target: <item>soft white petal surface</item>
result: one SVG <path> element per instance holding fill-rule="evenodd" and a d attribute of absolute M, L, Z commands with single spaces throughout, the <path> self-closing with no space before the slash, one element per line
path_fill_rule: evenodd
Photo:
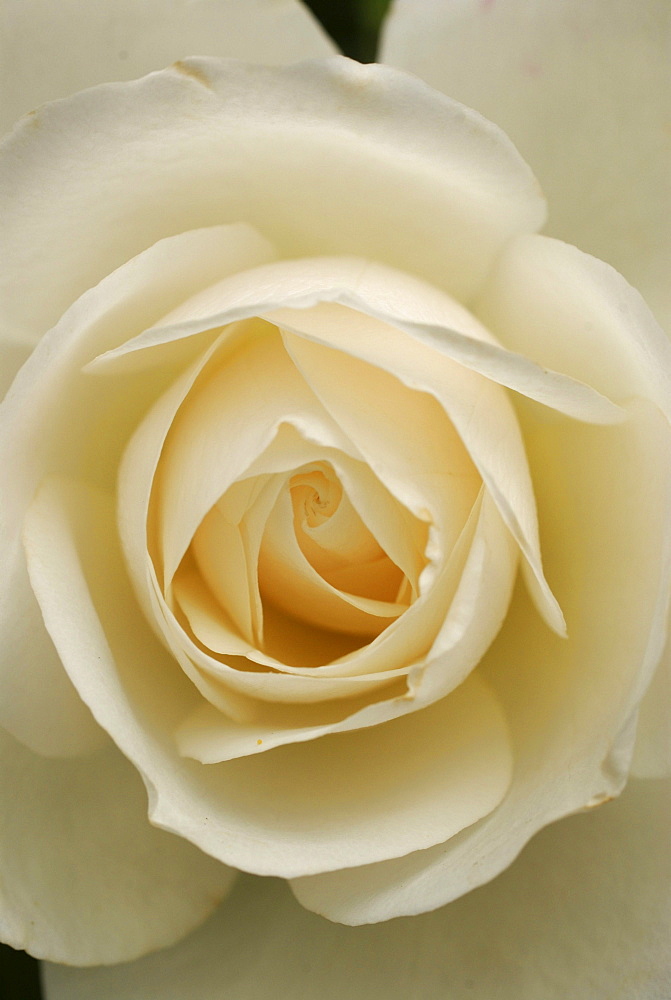
<path fill-rule="evenodd" d="M 671 11 L 666 0 L 562 0 L 539 0 L 531 4 L 524 0 L 395 0 L 381 51 L 384 62 L 413 71 L 433 86 L 479 111 L 506 130 L 538 177 L 550 207 L 548 231 L 610 262 L 641 290 L 662 321 L 671 325 L 671 284 L 668 279 L 671 250 Z"/>
<path fill-rule="evenodd" d="M 100 748 L 107 742 L 105 734 L 96 723 L 69 680 L 52 641 L 44 627 L 40 610 L 33 593 L 21 551 L 17 548 L 13 566 L 7 565 L 8 577 L 10 572 L 9 591 L 0 598 L 0 613 L 2 624 L 2 698 L 0 702 L 0 718 L 5 729 L 36 753 L 52 757 L 66 757 L 90 752 Z"/>
<path fill-rule="evenodd" d="M 12 252 L 3 269 L 2 292 L 9 326 L 38 338 L 79 294 L 117 266 L 163 237 L 194 228 L 244 220 L 275 241 L 282 256 L 355 253 L 419 273 L 461 296 L 474 293 L 502 245 L 516 233 L 535 231 L 544 221 L 544 205 L 530 171 L 504 135 L 485 120 L 401 72 L 335 58 L 279 69 L 246 65 L 232 60 L 196 59 L 130 83 L 101 86 L 47 106 L 19 126 L 6 140 L 0 182 L 3 235 Z M 40 296 L 25 296 L 22 277 L 28 270 Z M 70 222 L 77 217 L 76 238 Z"/>
<path fill-rule="evenodd" d="M 277 474 L 308 463 L 323 460 L 331 461 L 345 487 L 400 567 L 407 573 L 414 586 L 424 562 L 421 557 L 426 541 L 426 525 L 418 522 L 394 500 L 363 462 L 354 461 L 336 450 L 308 442 L 286 423 L 279 430 L 269 447 L 249 468 L 249 473 L 265 467 L 267 483 L 260 491 L 253 506 L 254 524 L 246 517 L 244 539 L 239 532 L 239 540 L 251 562 L 255 562 L 261 538 L 251 539 L 260 532 L 285 478 Z M 388 674 L 390 667 L 371 644 L 352 656 L 350 665 L 333 637 L 319 631 L 310 637 L 305 629 L 292 641 L 288 631 L 269 607 L 264 610 L 264 651 L 245 641 L 223 617 L 188 558 L 173 582 L 173 596 L 205 646 L 216 652 L 243 656 L 287 674 L 299 675 L 314 681 L 316 677 L 351 675 L 354 682 L 369 670 L 383 670 Z M 223 516 L 212 516 L 228 503 L 228 496 L 208 514 L 196 533 L 198 540 L 203 532 L 218 547 Z M 416 617 L 419 606 L 413 605 L 406 613 L 414 622 L 404 620 L 402 632 L 410 628 L 427 635 L 424 644 L 413 643 L 418 652 L 429 645 L 431 626 Z M 409 669 L 400 665 L 412 659 L 412 653 L 405 643 L 399 646 L 399 631 L 396 627 L 393 653 L 394 661 L 400 660 L 396 672 Z M 226 559 L 217 562 L 216 576 L 226 577 Z M 248 675 L 247 682 L 262 681 L 262 675 Z M 218 661 L 211 666 L 216 675 L 223 666 Z M 295 661 L 305 660 L 307 665 L 292 666 Z M 243 480 L 238 486 L 245 487 L 251 480 Z M 354 641 L 352 651 L 360 644 Z M 382 640 L 377 645 L 390 645 Z M 273 675 L 264 674 L 268 681 Z"/>
<path fill-rule="evenodd" d="M 514 240 L 501 255 L 477 304 L 477 313 L 503 344 L 545 366 L 583 380 L 616 403 L 636 395 L 653 400 L 671 419 L 671 344 L 638 291 L 608 264 L 556 239 L 535 235 Z"/>
<path fill-rule="evenodd" d="M 536 486 L 544 557 L 566 616 L 569 638 L 561 640 L 546 629 L 519 588 L 499 636 L 480 665 L 504 704 L 513 737 L 516 765 L 510 790 L 501 806 L 485 819 L 444 845 L 379 865 L 296 880 L 294 884 L 299 899 L 310 908 L 347 923 L 370 922 L 441 905 L 501 872 L 538 828 L 567 813 L 618 794 L 624 784 L 633 747 L 635 710 L 662 654 L 671 570 L 671 525 L 667 522 L 671 498 L 671 442 L 668 424 L 650 404 L 633 406 L 628 424 L 605 428 L 544 420 L 542 414 L 530 414 L 524 422 L 531 467 L 538 471 Z"/>
<path fill-rule="evenodd" d="M 671 687 L 671 633 L 650 686 L 643 699 L 639 713 L 637 739 L 632 765 L 632 772 L 637 776 L 649 778 L 668 776 L 671 772 Z"/>
<path fill-rule="evenodd" d="M 126 961 L 179 940 L 208 916 L 232 883 L 234 872 L 205 855 L 183 840 L 152 827 L 147 820 L 147 796 L 139 775 L 114 746 L 76 760 L 50 760 L 37 756 L 0 730 L 0 788 L 3 801 L 0 810 L 0 856 L 3 875 L 0 920 L 2 940 L 39 957 L 85 965 Z"/>
<path fill-rule="evenodd" d="M 534 596 L 550 625 L 563 635 L 565 628 L 562 613 L 543 575 L 534 498 L 522 439 L 511 403 L 501 387 L 426 350 L 412 341 L 408 344 L 392 329 L 376 326 L 375 321 L 363 324 L 363 332 L 354 326 L 348 338 L 348 325 L 336 314 L 327 325 L 316 310 L 320 344 L 297 337 L 287 338 L 288 347 L 305 377 L 327 409 L 358 446 L 373 469 L 384 479 L 389 455 L 392 472 L 408 490 L 407 469 L 413 469 L 412 487 L 418 487 L 419 497 L 411 495 L 409 506 L 426 505 L 442 530 L 445 512 L 449 512 L 450 495 L 463 504 L 470 492 L 463 488 L 471 471 L 448 434 L 454 429 L 444 418 L 448 416 L 529 565 Z M 411 415 L 424 432 L 425 462 L 420 464 L 418 442 L 409 434 Z M 338 330 L 347 331 L 338 351 L 330 350 L 331 336 Z M 388 375 L 389 370 L 403 372 L 404 385 Z M 443 475 L 448 484 L 435 498 L 435 488 Z M 360 362 L 361 356 L 375 360 L 384 370 Z M 446 545 L 455 537 L 449 517 Z M 295 324 L 300 331 L 305 324 L 300 313 Z M 423 392 L 408 390 L 406 380 Z M 383 450 L 382 443 L 393 442 Z M 453 520 L 459 525 L 459 513 Z"/>
<path fill-rule="evenodd" d="M 514 241 L 500 257 L 478 305 L 478 313 L 504 343 L 543 364 L 581 378 L 618 402 L 635 393 L 653 400 L 671 418 L 671 344 L 637 291 L 607 264 L 557 240 L 536 236 Z M 671 656 L 667 652 L 642 710 L 639 723 L 639 751 L 633 766 L 641 774 L 659 776 L 671 770 L 671 733 L 670 712 Z"/>
<path fill-rule="evenodd" d="M 3 329 L 0 333 L 0 399 L 4 396 L 19 369 L 25 362 L 32 350 L 33 346 L 32 340 L 25 340 L 16 337 Z"/>
<path fill-rule="evenodd" d="M 325 303 L 337 303 L 394 327 L 472 371 L 575 418 L 597 423 L 611 423 L 623 418 L 618 407 L 584 382 L 544 368 L 536 363 L 499 345 L 477 318 L 443 290 L 409 273 L 366 259 L 345 255 L 338 257 L 301 258 L 259 267 L 256 273 L 232 275 L 197 294 L 163 318 L 162 322 L 96 360 L 96 365 L 117 364 L 128 354 L 171 343 L 220 325 L 259 314 L 290 326 L 286 309 L 305 309 Z M 425 372 L 427 366 L 419 360 L 418 369 Z"/>
<path fill-rule="evenodd" d="M 493 882 L 436 912 L 369 927 L 350 928 L 333 924 L 303 910 L 280 881 L 242 878 L 216 916 L 180 945 L 129 965 L 78 971 L 55 965 L 44 966 L 47 1000 L 207 1000 L 274 1000 L 291 996 L 307 1000 L 493 1000 L 605 1000 L 666 1000 L 671 990 L 671 960 L 668 943 L 671 926 L 671 806 L 670 783 L 632 782 L 620 800 L 588 814 L 572 817 L 538 834 L 511 868 Z"/>
<path fill-rule="evenodd" d="M 27 517 L 25 535 L 31 577 L 48 629 L 70 676 L 98 719 L 142 774 L 149 789 L 152 822 L 182 835 L 233 866 L 263 874 L 292 875 L 386 858 L 438 843 L 492 810 L 506 793 L 512 765 L 509 738 L 503 713 L 489 687 L 473 675 L 451 698 L 378 728 L 337 735 L 206 768 L 179 756 L 172 734 L 180 717 L 198 703 L 198 696 L 166 651 L 162 650 L 139 612 L 114 540 L 115 521 L 112 498 L 81 484 L 49 479 L 40 489 Z M 387 817 L 380 830 L 380 813 Z"/>
<path fill-rule="evenodd" d="M 180 361 L 179 348 L 156 378 L 139 371 L 118 380 L 104 380 L 92 375 L 82 375 L 82 367 L 97 355 L 161 317 L 167 305 L 176 303 L 224 272 L 247 267 L 273 257 L 268 243 L 244 225 L 199 230 L 162 241 L 118 270 L 81 298 L 37 347 L 1 405 L 0 449 L 3 465 L 14 471 L 3 479 L 0 510 L 3 577 L 0 599 L 3 693 L 0 703 L 0 721 L 14 736 L 41 753 L 57 756 L 86 751 L 100 742 L 89 716 L 68 682 L 45 630 L 26 576 L 20 537 L 23 514 L 42 478 L 53 471 L 82 473 L 111 487 L 115 480 L 120 453 L 137 418 L 162 389 Z"/>
<path fill-rule="evenodd" d="M 442 610 L 443 618 L 433 623 L 438 633 L 429 655 L 410 667 L 407 685 L 393 685 L 378 692 L 378 700 L 336 702 L 309 715 L 290 711 L 281 714 L 258 705 L 248 718 L 232 722 L 209 706 L 200 707 L 186 718 L 179 731 L 179 743 L 183 752 L 205 762 L 212 762 L 268 749 L 285 743 L 312 740 L 330 733 L 345 733 L 373 726 L 373 741 L 376 725 L 409 716 L 432 704 L 453 692 L 475 668 L 499 629 L 509 604 L 517 566 L 517 551 L 491 500 L 486 495 L 473 520 L 476 525 L 474 533 L 466 532 L 462 547 L 469 550 L 465 562 L 460 552 L 453 567 L 461 574 L 457 587 L 447 572 L 447 595 L 442 580 L 438 580 L 435 613 Z M 426 621 L 408 610 L 399 623 L 420 631 Z M 396 639 L 408 637 L 400 630 L 388 641 L 394 656 Z M 448 595 L 457 588 L 451 603 Z M 393 678 L 401 671 L 389 671 Z M 355 665 L 358 657 L 354 654 L 351 661 Z M 444 608 L 450 605 L 446 618 Z"/>
<path fill-rule="evenodd" d="M 166 440 L 161 455 L 156 488 L 156 499 L 160 550 L 165 586 L 169 584 L 200 523 L 211 508 L 237 480 L 244 478 L 254 460 L 268 447 L 280 426 L 287 423 L 298 428 L 312 442 L 359 457 L 346 436 L 314 397 L 286 353 L 276 330 L 267 324 L 257 323 L 250 332 L 255 335 L 219 364 L 216 354 L 204 385 L 194 384 L 175 416 L 167 405 L 160 418 L 166 422 L 161 434 Z"/>
<path fill-rule="evenodd" d="M 257 62 L 275 64 L 332 54 L 336 48 L 300 0 L 141 0 L 114 0 L 113 5 L 104 0 L 58 0 L 57 4 L 46 0 L 3 0 L 0 12 L 2 114 L 0 118 L 0 131 L 4 131 L 19 117 L 41 104 L 108 81 L 133 79 L 193 54 L 237 58 Z"/>

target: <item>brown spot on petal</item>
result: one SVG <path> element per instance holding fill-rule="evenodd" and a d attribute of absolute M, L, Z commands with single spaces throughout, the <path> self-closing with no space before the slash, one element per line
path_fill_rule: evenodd
<path fill-rule="evenodd" d="M 193 79 L 208 89 L 212 90 L 212 84 L 202 69 L 182 60 L 178 60 L 171 67 L 179 73 L 180 73 Z"/>
<path fill-rule="evenodd" d="M 615 796 L 604 793 L 596 796 L 583 807 L 586 810 L 596 808 L 615 800 L 616 796 Z"/>

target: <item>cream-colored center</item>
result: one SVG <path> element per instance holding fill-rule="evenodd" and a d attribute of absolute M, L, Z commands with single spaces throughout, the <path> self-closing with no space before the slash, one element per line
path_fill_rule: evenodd
<path fill-rule="evenodd" d="M 342 495 L 342 488 L 332 469 L 325 464 L 309 472 L 298 473 L 291 478 L 290 485 L 293 506 L 296 519 L 303 519 L 309 528 L 314 528 L 322 525 L 338 511 Z"/>

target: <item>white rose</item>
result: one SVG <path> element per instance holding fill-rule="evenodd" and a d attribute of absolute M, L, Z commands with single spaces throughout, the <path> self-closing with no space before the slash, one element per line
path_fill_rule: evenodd
<path fill-rule="evenodd" d="M 640 771 L 661 771 L 653 714 L 665 700 L 661 667 L 670 593 L 670 346 L 640 297 L 611 267 L 535 230 L 544 224 L 543 203 L 530 172 L 501 131 L 466 109 L 393 70 L 335 61 L 275 70 L 198 58 L 138 81 L 83 93 L 25 119 L 3 148 L 2 187 L 9 252 L 3 324 L 14 346 L 40 340 L 3 403 L 3 740 L 5 898 L 2 936 L 38 955 L 74 964 L 124 961 L 178 940 L 203 921 L 230 887 L 234 870 L 287 877 L 303 905 L 344 923 L 365 923 L 437 908 L 498 874 L 542 825 L 619 794 L 628 775 L 641 705 Z M 355 954 L 366 939 L 393 964 L 385 994 L 403 995 L 393 930 L 355 931 L 323 924 L 259 880 L 236 891 L 216 917 L 174 957 L 189 973 L 160 980 L 158 956 L 121 970 L 50 973 L 49 996 L 147 996 L 147 970 L 160 997 L 194 995 L 193 966 L 208 999 L 235 977 L 233 952 L 201 965 L 217 934 L 229 940 L 241 912 L 255 936 L 264 907 L 283 917 L 270 986 L 274 995 L 324 995 L 320 976 L 295 979 L 295 935 Z M 477 894 L 409 925 L 425 936 L 475 921 Z M 630 253 L 632 272 L 663 316 L 664 297 L 655 295 L 656 257 Z M 552 980 L 544 961 L 510 993 L 536 999 Z M 458 989 L 466 989 L 493 917 L 478 923 L 479 944 L 460 965 Z M 512 871 L 485 892 L 514 920 Z M 422 995 L 442 997 L 447 979 L 429 960 L 419 980 Z M 264 995 L 252 952 L 236 997 Z M 572 821 L 584 835 L 625 821 L 592 816 Z M 405 33 L 401 4 L 387 42 L 395 62 Z M 378 971 L 362 972 L 354 993 L 372 996 Z M 658 960 L 644 984 L 646 1000 L 665 969 Z M 512 962 L 514 932 L 496 929 Z M 649 806 L 630 797 L 639 825 Z"/>

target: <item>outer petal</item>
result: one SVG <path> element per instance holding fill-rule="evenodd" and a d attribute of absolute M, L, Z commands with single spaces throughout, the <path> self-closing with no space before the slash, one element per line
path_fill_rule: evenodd
<path fill-rule="evenodd" d="M 671 344 L 656 322 L 644 300 L 610 265 L 556 239 L 534 235 L 512 241 L 498 260 L 477 304 L 476 311 L 503 344 L 540 364 L 583 380 L 609 398 L 619 401 L 635 395 L 651 399 L 671 419 Z"/>
<path fill-rule="evenodd" d="M 9 332 L 4 331 L 0 333 L 0 399 L 4 396 L 19 369 L 27 359 L 32 349 L 33 345 L 31 340 L 25 341 L 20 338 L 15 338 Z"/>
<path fill-rule="evenodd" d="M 671 285 L 668 280 L 671 240 L 671 11 L 666 0 L 613 0 L 605 5 L 602 0 L 537 0 L 533 4 L 525 0 L 396 0 L 387 28 L 382 51 L 384 62 L 417 72 L 424 80 L 491 118 L 508 133 L 537 174 L 550 205 L 549 231 L 612 263 L 642 291 L 662 321 L 671 323 Z"/>
<path fill-rule="evenodd" d="M 74 761 L 53 761 L 37 756 L 0 730 L 0 787 L 3 799 L 0 814 L 0 863 L 3 871 L 0 910 L 1 939 L 41 957 L 84 965 L 125 961 L 177 941 L 206 918 L 230 886 L 235 874 L 179 838 L 153 828 L 147 821 L 146 794 L 139 776 L 114 747 Z M 17 789 L 29 791 L 18 802 Z"/>
<path fill-rule="evenodd" d="M 0 35 L 3 39 L 0 80 L 3 97 L 0 133 L 10 126 L 15 119 L 39 105 L 106 81 L 134 79 L 191 54 L 233 57 L 272 64 L 328 55 L 336 49 L 304 5 L 296 0 L 142 0 L 115 0 L 114 5 L 102 0 L 91 0 L 84 5 L 78 0 L 29 0 L 4 0 L 0 9 Z"/>
<path fill-rule="evenodd" d="M 505 344 L 544 365 L 579 377 L 617 401 L 634 392 L 651 399 L 671 419 L 671 343 L 655 322 L 642 298 L 612 267 L 562 242 L 538 235 L 513 241 L 500 257 L 478 304 L 478 313 Z M 639 720 L 639 746 L 634 763 L 635 772 L 647 776 L 661 776 L 671 771 L 671 651 L 667 645 L 659 670 L 644 701 Z"/>
<path fill-rule="evenodd" d="M 9 328 L 38 337 L 83 290 L 161 237 L 201 226 L 244 220 L 272 239 L 283 257 L 350 252 L 419 273 L 461 297 L 475 292 L 503 243 L 516 233 L 534 231 L 544 220 L 544 205 L 533 177 L 508 140 L 495 126 L 408 76 L 386 68 L 336 59 L 277 69 L 211 59 L 194 59 L 134 82 L 96 88 L 47 106 L 20 124 L 6 140 L 0 182 L 3 237 L 12 254 L 5 262 L 3 291 Z M 40 295 L 25 295 L 25 273 Z M 72 239 L 72 216 L 77 218 L 76 239 Z"/>
<path fill-rule="evenodd" d="M 488 674 L 506 703 L 517 739 L 518 769 L 507 800 L 493 815 L 441 848 L 379 866 L 298 881 L 299 899 L 333 918 L 359 922 L 435 906 L 498 872 L 537 825 L 587 803 L 595 804 L 621 789 L 631 752 L 636 708 L 662 654 L 669 592 L 669 424 L 654 406 L 635 406 L 629 424 L 605 430 L 567 423 L 531 406 L 522 408 L 530 465 L 535 475 L 544 557 L 567 621 L 569 638 L 563 645 L 539 630 L 518 601 L 486 661 Z M 636 294 L 609 267 L 555 241 L 538 238 L 509 247 L 494 275 L 479 308 L 503 342 L 523 351 L 534 350 L 536 361 L 588 379 L 605 392 L 622 399 L 628 388 L 668 407 L 668 344 Z M 514 829 L 534 801 L 534 823 Z M 548 333 L 531 341 L 531 329 Z M 542 284 L 548 293 L 545 299 L 537 293 Z M 517 270 L 524 261 L 524 282 Z"/>
<path fill-rule="evenodd" d="M 100 743 L 99 733 L 68 680 L 46 633 L 28 581 L 19 539 L 23 514 L 42 478 L 51 471 L 86 468 L 91 479 L 115 482 L 118 457 L 137 416 L 162 387 L 142 373 L 112 385 L 81 373 L 82 366 L 98 352 L 118 343 L 119 338 L 156 320 L 168 304 L 174 304 L 224 271 L 248 267 L 273 255 L 269 245 L 244 225 L 191 231 L 160 242 L 113 273 L 74 305 L 32 354 L 3 403 L 0 442 L 3 466 L 14 471 L 3 478 L 0 511 L 3 577 L 0 595 L 0 630 L 3 694 L 0 704 L 0 721 L 14 736 L 38 752 L 56 756 L 87 751 Z M 54 402 L 67 399 L 67 407 Z"/>
<path fill-rule="evenodd" d="M 139 768 L 150 791 L 150 817 L 156 825 L 177 832 L 236 867 L 261 873 L 292 875 L 376 860 L 438 843 L 490 812 L 505 794 L 511 771 L 510 743 L 503 714 L 492 690 L 475 675 L 451 698 L 392 722 L 383 729 L 334 736 L 312 745 L 301 744 L 207 768 L 180 757 L 171 734 L 180 718 L 199 698 L 140 615 L 114 542 L 114 511 L 108 496 L 80 484 L 49 480 L 42 486 L 26 519 L 25 536 L 31 579 L 49 630 L 66 668 L 100 723 L 114 733 L 115 742 Z M 379 815 L 388 816 L 384 831 L 379 830 Z"/>
<path fill-rule="evenodd" d="M 524 420 L 531 468 L 537 471 L 536 485 L 543 553 L 567 622 L 568 638 L 562 641 L 551 634 L 518 592 L 500 635 L 480 665 L 504 703 L 513 734 L 516 767 L 508 796 L 494 813 L 444 845 L 389 862 L 297 880 L 294 888 L 303 905 L 347 923 L 369 922 L 437 907 L 500 873 L 538 828 L 585 805 L 595 805 L 622 791 L 633 746 L 635 711 L 661 653 L 669 591 L 671 536 L 668 513 L 671 502 L 671 438 L 668 425 L 652 405 L 633 407 L 629 423 L 615 427 L 599 428 L 549 420 L 542 412 Z M 660 524 L 667 528 L 660 538 Z"/>
<path fill-rule="evenodd" d="M 641 704 L 638 721 L 637 741 L 632 766 L 632 772 L 639 777 L 662 777 L 671 774 L 671 629 L 670 627 L 665 650 L 652 682 Z"/>
<path fill-rule="evenodd" d="M 299 997 L 303 1000 L 343 1000 L 344 996 L 369 1000 L 493 1000 L 556 1000 L 560 997 L 600 1000 L 663 1000 L 671 990 L 671 960 L 668 949 L 671 916 L 669 832 L 671 828 L 671 785 L 633 782 L 619 801 L 591 814 L 572 817 L 538 835 L 511 869 L 492 883 L 434 913 L 359 929 L 331 924 L 299 908 L 279 881 L 242 879 L 228 901 L 202 929 L 175 948 L 122 967 L 82 971 L 46 965 L 44 975 L 48 1000 L 180 1000 L 274 1000 L 278 997 Z"/>

